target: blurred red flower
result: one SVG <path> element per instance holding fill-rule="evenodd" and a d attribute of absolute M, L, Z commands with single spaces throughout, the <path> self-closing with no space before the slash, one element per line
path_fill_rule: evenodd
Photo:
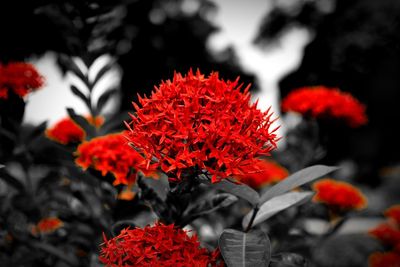
<path fill-rule="evenodd" d="M 387 245 L 394 246 L 400 244 L 400 230 L 398 225 L 396 225 L 389 223 L 382 223 L 373 229 L 369 231 L 370 234 L 381 241 L 383 243 Z"/>
<path fill-rule="evenodd" d="M 154 165 L 146 166 L 144 158 L 138 152 L 131 148 L 130 148 L 124 135 L 124 133 L 116 133 L 94 138 L 79 145 L 76 152 L 77 157 L 75 161 L 77 165 L 78 165 L 85 169 L 91 167 L 105 175 L 109 172 L 113 174 L 115 178 L 114 184 L 129 184 L 134 183 L 136 179 L 136 175 L 139 170 L 148 176 L 157 176 Z"/>
<path fill-rule="evenodd" d="M 236 177 L 239 181 L 248 185 L 256 189 L 259 189 L 263 187 L 271 184 L 276 183 L 286 178 L 289 174 L 287 170 L 276 162 L 268 160 L 259 160 L 255 165 L 255 169 L 259 169 L 253 173 L 249 173 L 241 175 L 236 175 Z M 254 167 L 251 168 L 254 169 Z"/>
<path fill-rule="evenodd" d="M 385 211 L 385 213 L 384 213 L 386 217 L 391 219 L 394 220 L 400 227 L 400 205 L 394 205 Z"/>
<path fill-rule="evenodd" d="M 165 225 L 158 223 L 152 227 L 148 226 L 143 229 L 139 228 L 131 229 L 123 229 L 119 235 L 108 241 L 104 235 L 104 242 L 101 246 L 101 250 L 100 261 L 107 266 L 117 266 L 121 267 L 140 266 L 146 267 L 163 266 L 172 266 L 181 267 L 194 266 L 198 267 L 217 266 L 218 257 L 218 253 L 213 253 L 204 248 L 200 247 L 200 244 L 196 235 L 190 237 L 184 230 L 174 227 L 174 225 Z"/>
<path fill-rule="evenodd" d="M 145 156 L 148 163 L 155 157 L 157 160 L 156 164 L 169 176 L 171 181 L 179 181 L 184 177 L 196 175 L 205 170 L 212 176 L 212 182 L 249 171 L 258 160 L 256 157 L 269 154 L 276 146 L 278 139 L 275 133 L 275 129 L 270 129 L 273 122 L 270 111 L 262 112 L 256 108 L 256 104 L 250 105 L 249 87 L 240 93 L 241 85 L 238 85 L 238 80 L 231 82 L 220 79 L 217 73 L 213 73 L 206 78 L 198 70 L 195 75 L 190 71 L 185 77 L 176 72 L 172 81 L 162 82 L 159 87 L 154 90 L 149 98 L 139 98 L 140 107 L 134 103 L 136 114 L 131 115 L 132 121 L 127 125 L 130 129 L 129 139 Z"/>
<path fill-rule="evenodd" d="M 46 130 L 46 136 L 51 139 L 57 142 L 65 145 L 73 143 L 79 143 L 84 139 L 85 135 L 85 133 L 83 129 L 78 125 L 69 117 L 63 119 L 58 122 L 53 126 L 50 128 Z"/>
<path fill-rule="evenodd" d="M 79 143 L 83 141 L 85 137 L 85 131 L 76 123 L 69 117 L 66 117 L 58 122 L 50 128 L 46 130 L 46 136 L 50 139 L 64 145 L 75 143 Z M 86 116 L 87 121 L 91 124 L 96 127 L 100 127 L 104 122 L 104 117 L 100 116 L 97 116 L 94 118 L 90 116 Z"/>
<path fill-rule="evenodd" d="M 358 127 L 367 123 L 367 117 L 365 111 L 365 106 L 362 104 L 349 93 L 343 92 L 336 88 L 327 88 L 323 86 L 317 86 L 313 87 L 306 87 L 297 89 L 289 93 L 282 101 L 282 108 L 283 112 L 294 111 L 306 116 L 310 116 L 319 119 L 328 119 L 326 118 L 342 120 L 351 127 Z"/>
<path fill-rule="evenodd" d="M 36 69 L 32 64 L 21 62 L 14 62 L 4 65 L 0 64 L 0 99 L 8 99 L 10 91 L 21 97 L 23 97 L 32 91 L 37 89 L 43 86 L 44 82 L 44 78 L 40 75 Z"/>
<path fill-rule="evenodd" d="M 46 234 L 51 233 L 62 227 L 63 227 L 64 224 L 59 218 L 55 217 L 48 217 L 40 220 L 37 224 L 32 230 L 32 233 L 35 234 L 39 233 Z"/>
<path fill-rule="evenodd" d="M 367 204 L 367 200 L 366 198 L 359 189 L 350 184 L 345 182 L 337 181 L 330 179 L 323 179 L 313 184 L 313 188 L 316 192 L 313 200 L 319 202 L 324 203 L 335 211 L 346 211 L 356 209 L 361 209 L 365 208 Z"/>
<path fill-rule="evenodd" d="M 375 252 L 369 256 L 369 267 L 400 267 L 400 254 L 398 254 L 394 252 L 384 252 L 386 253 L 379 252 Z"/>

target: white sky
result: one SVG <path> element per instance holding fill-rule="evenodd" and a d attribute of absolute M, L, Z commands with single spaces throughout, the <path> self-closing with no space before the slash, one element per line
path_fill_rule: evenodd
<path fill-rule="evenodd" d="M 252 43 L 263 17 L 269 10 L 271 3 L 267 0 L 213 0 L 219 8 L 212 22 L 220 27 L 221 31 L 210 37 L 208 44 L 209 48 L 216 54 L 230 44 L 234 47 L 242 67 L 256 76 L 261 90 L 254 98 L 259 98 L 259 108 L 265 109 L 271 106 L 274 112 L 279 116 L 279 101 L 278 82 L 284 75 L 293 70 L 299 65 L 303 52 L 303 48 L 310 40 L 311 36 L 309 32 L 303 29 L 293 29 L 280 40 L 277 45 L 268 50 L 256 47 Z M 47 80 L 46 87 L 30 95 L 27 104 L 24 121 L 38 123 L 48 119 L 50 124 L 67 115 L 64 107 L 73 107 L 79 113 L 84 114 L 88 112 L 82 103 L 77 100 L 70 91 L 68 85 L 73 77 L 67 77 L 67 81 L 63 79 L 55 62 L 55 56 L 51 53 L 47 53 L 41 58 L 32 61 Z M 104 79 L 97 94 L 108 87 L 108 83 L 118 83 L 119 74 L 115 72 Z M 99 65 L 104 64 L 104 59 Z"/>

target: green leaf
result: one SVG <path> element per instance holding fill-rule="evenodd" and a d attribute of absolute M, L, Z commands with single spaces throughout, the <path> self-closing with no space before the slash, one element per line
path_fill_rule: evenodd
<path fill-rule="evenodd" d="M 140 174 L 140 181 L 146 185 L 147 187 L 152 189 L 162 201 L 166 201 L 167 197 L 167 195 L 170 189 L 169 186 L 168 178 L 166 175 L 162 175 L 158 178 L 146 177 L 142 174 Z"/>
<path fill-rule="evenodd" d="M 259 266 L 261 267 L 268 266 L 271 258 L 271 245 L 268 236 L 263 232 L 259 230 L 253 230 L 247 233 L 231 229 L 226 229 L 221 235 L 219 241 L 219 247 L 224 260 L 228 267 L 255 267 Z"/>
<path fill-rule="evenodd" d="M 69 115 L 86 133 L 88 139 L 90 139 L 96 136 L 96 131 L 95 127 L 88 122 L 87 119 L 82 116 L 75 113 L 74 109 L 70 108 L 67 108 L 67 111 Z"/>
<path fill-rule="evenodd" d="M 72 72 L 84 82 L 87 86 L 89 85 L 87 77 L 80 69 L 70 56 L 64 54 L 60 54 L 59 57 L 59 62 L 68 70 Z M 89 89 L 91 89 L 90 87 Z"/>
<path fill-rule="evenodd" d="M 214 183 L 214 188 L 234 195 L 244 199 L 246 200 L 254 206 L 256 206 L 259 202 L 260 198 L 258 192 L 253 189 L 250 187 L 244 184 L 236 184 L 230 181 L 224 180 L 223 180 L 215 184 Z"/>
<path fill-rule="evenodd" d="M 197 218 L 211 213 L 219 209 L 227 207 L 236 202 L 238 199 L 237 197 L 231 194 L 227 193 L 221 193 L 212 196 L 211 199 L 206 198 L 200 203 L 191 208 L 189 208 L 185 213 L 188 215 L 185 215 L 185 220 L 190 221 L 192 221 Z"/>
<path fill-rule="evenodd" d="M 115 130 L 116 129 L 120 130 L 121 129 L 126 129 L 126 126 L 124 126 L 124 121 L 128 121 L 130 118 L 130 117 L 127 111 L 125 112 L 123 112 L 119 113 L 108 119 L 106 121 L 100 128 L 100 135 L 103 135 Z"/>
<path fill-rule="evenodd" d="M 111 231 L 114 236 L 116 236 L 123 230 L 121 229 L 128 228 L 133 229 L 137 226 L 134 220 L 120 220 L 113 224 L 111 228 Z"/>
<path fill-rule="evenodd" d="M 305 267 L 307 266 L 307 262 L 304 257 L 298 254 L 294 253 L 280 253 L 272 256 L 270 267 Z"/>
<path fill-rule="evenodd" d="M 98 101 L 97 106 L 97 112 L 100 113 L 111 96 L 119 92 L 119 90 L 117 89 L 112 89 L 105 92 L 105 93 L 101 95 Z"/>
<path fill-rule="evenodd" d="M 12 176 L 5 170 L 5 166 L 0 164 L 0 179 L 3 180 L 9 185 L 21 192 L 25 191 L 25 185 L 20 181 L 16 178 Z"/>
<path fill-rule="evenodd" d="M 77 86 L 72 85 L 70 87 L 73 94 L 75 95 L 82 100 L 89 109 L 91 109 L 91 104 L 89 98 L 81 91 L 76 87 Z"/>
<path fill-rule="evenodd" d="M 291 192 L 275 197 L 262 204 L 260 207 L 253 222 L 252 227 L 266 220 L 274 215 L 279 212 L 292 206 L 297 204 L 301 204 L 309 200 L 313 196 L 314 192 Z M 254 210 L 247 214 L 244 218 L 242 222 L 242 227 L 245 229 L 248 225 L 250 221 L 253 214 Z"/>
<path fill-rule="evenodd" d="M 115 63 L 115 61 L 113 61 L 107 64 L 102 68 L 101 69 L 97 74 L 92 83 L 91 83 L 94 88 L 94 86 L 114 65 Z"/>
<path fill-rule="evenodd" d="M 270 188 L 261 196 L 260 203 L 264 203 L 270 199 L 289 191 L 302 185 L 309 182 L 322 177 L 340 168 L 335 167 L 320 165 L 314 165 L 301 170 L 287 177 L 287 178 L 275 185 Z"/>

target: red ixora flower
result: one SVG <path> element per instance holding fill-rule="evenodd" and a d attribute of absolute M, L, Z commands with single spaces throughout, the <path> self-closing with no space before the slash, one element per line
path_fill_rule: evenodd
<path fill-rule="evenodd" d="M 384 214 L 385 214 L 386 217 L 391 219 L 394 220 L 400 227 L 400 204 L 396 205 L 395 205 L 386 210 Z"/>
<path fill-rule="evenodd" d="M 63 227 L 64 224 L 59 218 L 55 217 L 48 217 L 40 220 L 37 224 L 32 230 L 32 231 L 34 234 L 39 233 L 46 234 L 51 233 L 62 227 Z"/>
<path fill-rule="evenodd" d="M 128 143 L 123 133 L 116 133 L 94 138 L 79 145 L 76 152 L 77 157 L 75 161 L 77 165 L 78 165 L 85 169 L 91 167 L 101 172 L 103 176 L 110 172 L 115 176 L 115 185 L 120 184 L 130 184 L 135 182 L 137 171 L 141 170 L 145 175 L 152 176 L 156 176 L 155 168 L 152 165 L 146 168 L 145 161 L 141 154 L 129 147 Z"/>
<path fill-rule="evenodd" d="M 342 120 L 351 127 L 358 127 L 367 123 L 367 117 L 365 111 L 365 106 L 362 104 L 349 93 L 343 92 L 336 88 L 327 88 L 323 86 L 316 86 L 314 87 L 306 87 L 297 89 L 289 93 L 282 101 L 282 110 L 285 112 L 292 111 L 297 112 L 303 115 L 310 116 L 319 119 L 328 119 L 326 118 Z"/>
<path fill-rule="evenodd" d="M 29 93 L 43 86 L 44 82 L 44 78 L 40 75 L 36 69 L 32 64 L 21 62 L 13 62 L 5 65 L 0 64 L 0 99 L 8 99 L 10 91 L 21 97 L 23 97 Z"/>
<path fill-rule="evenodd" d="M 257 157 L 269 154 L 276 146 L 278 139 L 275 133 L 276 129 L 270 129 L 273 122 L 270 111 L 262 112 L 256 108 L 257 103 L 250 105 L 249 86 L 241 93 L 237 80 L 233 82 L 220 79 L 217 72 L 205 77 L 198 71 L 195 75 L 190 71 L 185 77 L 176 72 L 172 81 L 163 82 L 152 93 L 150 97 L 139 98 L 140 107 L 133 102 L 137 114 L 131 115 L 132 121 L 126 125 L 130 128 L 129 140 L 145 155 L 148 165 L 153 158 L 157 159 L 156 165 L 160 167 L 169 176 L 171 181 L 179 181 L 186 177 L 199 174 L 203 171 L 207 171 L 212 177 L 212 183 L 227 177 L 242 174 L 247 171 L 258 161 Z"/>
<path fill-rule="evenodd" d="M 392 247 L 399 249 L 400 247 L 400 205 L 394 205 L 386 210 L 384 213 L 389 220 L 386 222 L 379 225 L 373 229 L 369 231 L 369 235 L 370 234 L 381 241 L 383 243 Z"/>
<path fill-rule="evenodd" d="M 255 172 L 241 175 L 237 175 L 236 177 L 239 181 L 248 185 L 254 188 L 259 189 L 263 187 L 271 184 L 276 183 L 286 178 L 289 174 L 287 170 L 276 162 L 269 160 L 259 160 L 256 164 L 256 166 L 259 170 Z"/>
<path fill-rule="evenodd" d="M 46 136 L 52 140 L 64 145 L 75 143 L 81 143 L 85 137 L 85 131 L 76 123 L 69 117 L 66 117 L 58 122 L 50 128 L 46 130 Z M 88 122 L 96 127 L 100 127 L 104 122 L 104 118 L 101 116 L 97 116 L 94 120 L 92 116 L 87 116 L 86 118 Z"/>
<path fill-rule="evenodd" d="M 134 266 L 148 267 L 159 266 L 170 266 L 183 267 L 192 266 L 196 267 L 219 266 L 217 262 L 219 253 L 215 252 L 210 252 L 205 248 L 200 247 L 200 244 L 196 235 L 188 236 L 187 232 L 172 225 L 165 225 L 158 223 L 153 226 L 146 226 L 145 228 L 123 229 L 119 235 L 109 240 L 104 236 L 104 242 L 101 246 L 101 250 L 100 261 L 107 266 L 129 267 Z"/>
<path fill-rule="evenodd" d="M 355 209 L 359 210 L 365 208 L 367 204 L 367 200 L 360 190 L 348 183 L 340 181 L 336 181 L 331 179 L 323 179 L 313 184 L 313 188 L 316 192 L 314 197 L 314 201 L 321 202 L 325 204 L 331 208 L 336 211 L 346 211 Z"/>
<path fill-rule="evenodd" d="M 53 126 L 50 128 L 46 130 L 46 136 L 51 139 L 57 142 L 65 145 L 73 143 L 79 143 L 84 139 L 85 135 L 85 134 L 84 130 L 69 117 L 63 119 L 58 122 Z"/>
<path fill-rule="evenodd" d="M 372 254 L 371 254 L 368 259 L 369 263 L 369 267 L 400 267 L 400 254 L 398 254 L 394 252 L 383 252 L 385 253 L 380 252 L 376 252 Z"/>

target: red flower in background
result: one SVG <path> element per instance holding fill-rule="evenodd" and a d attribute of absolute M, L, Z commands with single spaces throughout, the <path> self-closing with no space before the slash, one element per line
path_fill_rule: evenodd
<path fill-rule="evenodd" d="M 105 241 L 102 245 L 101 250 L 100 261 L 107 266 L 117 266 L 121 267 L 140 266 L 144 267 L 163 266 L 172 266 L 181 267 L 194 266 L 198 267 L 217 266 L 218 257 L 218 253 L 211 253 L 206 249 L 201 247 L 196 235 L 189 237 L 185 231 L 174 227 L 174 225 L 164 225 L 159 223 L 151 227 L 149 225 L 143 229 L 139 228 L 131 229 L 123 229 L 120 234 L 112 239 L 108 240 L 104 237 Z"/>
<path fill-rule="evenodd" d="M 235 176 L 239 181 L 248 185 L 254 188 L 259 189 L 263 187 L 271 184 L 276 183 L 286 178 L 289 174 L 287 170 L 283 167 L 277 163 L 272 161 L 266 160 L 260 160 L 254 165 L 258 170 L 257 172 L 240 175 Z"/>
<path fill-rule="evenodd" d="M 51 233 L 64 226 L 64 224 L 59 218 L 55 217 L 48 217 L 40 220 L 37 224 L 32 230 L 32 233 L 35 234 L 39 233 L 46 234 Z"/>
<path fill-rule="evenodd" d="M 186 77 L 176 73 L 172 81 L 168 80 L 155 89 L 150 97 L 139 98 L 140 107 L 134 103 L 136 114 L 131 116 L 132 120 L 128 126 L 131 130 L 129 139 L 144 155 L 149 163 L 154 156 L 159 161 L 154 164 L 160 167 L 172 180 L 179 181 L 182 177 L 199 174 L 202 170 L 208 171 L 212 176 L 212 182 L 231 176 L 250 171 L 252 166 L 258 161 L 257 156 L 268 155 L 275 147 L 278 139 L 271 126 L 274 121 L 270 112 L 262 112 L 256 108 L 256 104 L 249 105 L 250 95 L 247 87 L 242 94 L 237 80 L 233 82 L 221 80 L 216 72 L 206 78 L 198 71 L 195 75 L 190 71 Z"/>
<path fill-rule="evenodd" d="M 369 231 L 370 234 L 381 241 L 383 243 L 390 246 L 395 248 L 397 251 L 400 247 L 400 205 L 394 205 L 386 210 L 384 213 L 389 220 L 386 222 L 379 225 L 373 229 Z"/>
<path fill-rule="evenodd" d="M 385 213 L 384 213 L 386 217 L 391 219 L 394 220 L 400 227 L 400 205 L 394 205 L 385 211 Z"/>
<path fill-rule="evenodd" d="M 346 211 L 356 209 L 362 209 L 366 207 L 367 201 L 365 197 L 359 189 L 346 182 L 337 181 L 330 179 L 323 179 L 313 184 L 313 188 L 316 192 L 314 197 L 314 201 L 321 202 L 325 204 L 331 208 L 336 211 Z"/>
<path fill-rule="evenodd" d="M 387 223 L 382 223 L 373 229 L 369 231 L 370 234 L 381 241 L 383 243 L 387 245 L 394 246 L 395 246 L 400 243 L 400 230 L 398 226 L 399 225 L 395 225 Z"/>
<path fill-rule="evenodd" d="M 44 82 L 44 78 L 40 75 L 36 69 L 32 64 L 20 62 L 15 62 L 4 65 L 0 64 L 0 99 L 8 99 L 10 91 L 21 97 L 23 97 L 32 91 L 37 89 L 43 86 Z"/>
<path fill-rule="evenodd" d="M 91 167 L 105 175 L 109 172 L 115 176 L 115 185 L 120 184 L 130 184 L 135 182 L 137 171 L 142 171 L 145 175 L 152 176 L 156 176 L 156 172 L 154 166 L 146 166 L 144 158 L 136 151 L 129 147 L 123 133 L 118 133 L 116 134 L 111 134 L 95 138 L 92 139 L 79 145 L 76 152 L 77 157 L 75 161 L 77 165 L 78 165 L 85 169 Z"/>
<path fill-rule="evenodd" d="M 365 106 L 362 104 L 349 93 L 343 92 L 338 89 L 331 89 L 321 86 L 314 87 L 308 87 L 297 89 L 289 93 L 282 101 L 282 108 L 283 112 L 294 111 L 306 116 L 310 116 L 319 119 L 324 119 L 328 118 L 342 120 L 351 127 L 358 127 L 367 123 L 367 117 L 365 111 Z"/>
<path fill-rule="evenodd" d="M 84 130 L 69 117 L 63 119 L 58 122 L 52 127 L 46 130 L 46 136 L 51 139 L 57 142 L 65 145 L 73 143 L 79 143 L 84 139 L 85 135 L 85 134 Z"/>
<path fill-rule="evenodd" d="M 394 252 L 384 252 L 386 253 L 379 252 L 375 252 L 369 256 L 369 267 L 400 267 L 400 254 L 398 254 Z"/>

